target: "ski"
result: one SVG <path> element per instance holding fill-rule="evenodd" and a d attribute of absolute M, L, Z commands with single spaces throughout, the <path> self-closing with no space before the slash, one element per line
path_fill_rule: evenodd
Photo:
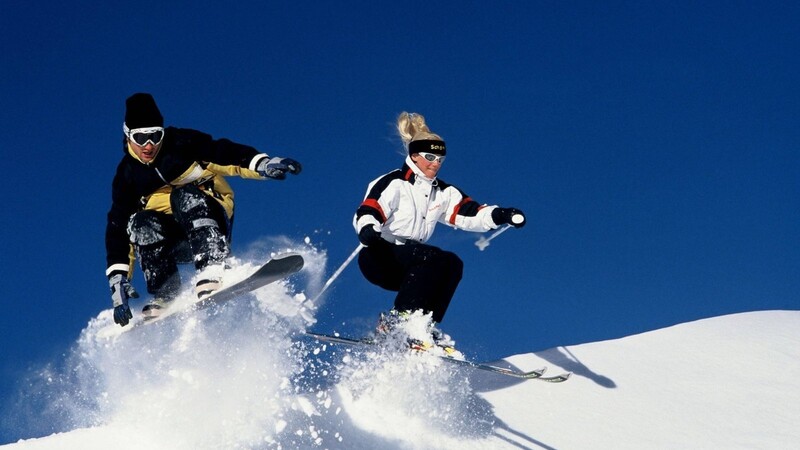
<path fill-rule="evenodd" d="M 220 290 L 201 300 L 192 303 L 184 307 L 169 308 L 157 317 L 142 320 L 135 323 L 134 327 L 159 321 L 180 311 L 204 309 L 230 300 L 282 279 L 299 271 L 304 266 L 304 261 L 301 255 L 294 253 L 286 253 L 272 258 L 246 278 Z"/>
<path fill-rule="evenodd" d="M 222 289 L 199 301 L 194 304 L 195 309 L 203 309 L 215 304 L 219 304 L 277 281 L 297 272 L 303 268 L 304 261 L 301 255 L 294 253 L 286 253 L 288 254 L 279 255 L 272 258 L 255 272 L 243 280 L 228 287 Z"/>
<path fill-rule="evenodd" d="M 568 380 L 571 374 L 569 373 L 560 374 L 555 376 L 543 376 L 547 368 L 543 368 L 531 371 L 522 371 L 466 360 L 456 359 L 451 357 L 439 355 L 431 355 L 439 358 L 449 363 L 471 368 L 490 372 L 506 376 L 528 380 L 536 380 L 553 383 L 559 383 Z M 373 346 L 378 345 L 372 338 L 363 338 L 357 339 L 318 333 L 308 331 L 304 334 L 319 341 L 336 344 L 353 345 Z"/>
<path fill-rule="evenodd" d="M 272 258 L 246 278 L 214 293 L 203 300 L 184 302 L 167 307 L 160 315 L 150 318 L 144 318 L 136 317 L 128 326 L 122 327 L 113 324 L 99 331 L 97 336 L 107 338 L 112 338 L 150 324 L 156 323 L 182 312 L 203 309 L 225 302 L 284 278 L 297 272 L 303 267 L 304 261 L 301 255 L 294 253 L 286 253 Z"/>

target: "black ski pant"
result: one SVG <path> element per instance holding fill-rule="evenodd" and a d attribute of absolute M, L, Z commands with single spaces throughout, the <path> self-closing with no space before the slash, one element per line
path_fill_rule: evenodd
<path fill-rule="evenodd" d="M 177 264 L 193 262 L 196 270 L 200 270 L 211 264 L 222 264 L 229 253 L 230 222 L 222 205 L 193 184 L 172 189 L 170 197 L 171 214 L 146 209 L 133 215 L 128 223 L 128 233 L 137 253 L 147 286 L 147 291 L 158 298 L 171 300 L 179 293 L 181 282 Z"/>
<path fill-rule="evenodd" d="M 417 244 L 396 245 L 386 242 L 362 248 L 358 260 L 360 270 L 368 281 L 387 290 L 398 292 L 394 304 L 394 309 L 401 311 L 410 311 L 421 310 L 425 313 L 432 313 L 432 321 L 441 322 L 463 274 L 463 262 L 456 254 L 425 244 Z"/>

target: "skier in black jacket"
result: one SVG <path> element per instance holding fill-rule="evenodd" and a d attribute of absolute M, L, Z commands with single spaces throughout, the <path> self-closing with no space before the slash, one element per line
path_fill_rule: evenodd
<path fill-rule="evenodd" d="M 114 310 L 114 322 L 126 326 L 132 317 L 127 298 L 139 296 L 130 283 L 135 257 L 138 256 L 148 290 L 154 297 L 143 309 L 144 317 L 155 317 L 178 293 L 181 284 L 177 263 L 193 262 L 199 275 L 195 290 L 198 298 L 204 298 L 221 287 L 224 259 L 228 256 L 234 207 L 233 191 L 223 177 L 236 175 L 246 178 L 283 180 L 287 173 L 299 174 L 302 166 L 293 159 L 269 156 L 249 146 L 222 139 L 214 139 L 209 135 L 196 130 L 171 127 L 164 128 L 164 121 L 152 95 L 138 92 L 127 99 L 124 123 L 123 155 L 112 184 L 112 204 L 109 212 L 105 237 L 107 256 L 107 271 Z"/>

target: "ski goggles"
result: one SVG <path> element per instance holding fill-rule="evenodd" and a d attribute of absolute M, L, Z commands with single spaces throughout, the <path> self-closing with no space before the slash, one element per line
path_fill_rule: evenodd
<path fill-rule="evenodd" d="M 162 140 L 164 136 L 164 127 L 153 127 L 130 129 L 124 124 L 123 129 L 127 137 L 137 145 L 144 147 L 149 141 L 154 145 L 158 145 Z"/>
<path fill-rule="evenodd" d="M 435 161 L 439 163 L 443 163 L 445 159 L 445 155 L 439 155 L 431 153 L 423 152 L 418 152 L 418 154 L 422 156 L 426 161 L 433 162 Z"/>

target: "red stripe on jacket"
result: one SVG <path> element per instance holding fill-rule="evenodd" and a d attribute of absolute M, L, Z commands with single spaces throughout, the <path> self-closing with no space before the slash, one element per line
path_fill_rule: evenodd
<path fill-rule="evenodd" d="M 369 207 L 378 211 L 379 212 L 382 219 L 381 222 L 384 223 L 386 222 L 387 218 L 385 214 L 377 200 L 373 199 L 366 199 L 362 202 L 361 206 L 364 206 Z"/>
<path fill-rule="evenodd" d="M 471 197 L 466 197 L 454 208 L 453 212 L 448 221 L 452 224 L 455 225 L 455 223 L 456 217 L 461 207 L 461 206 L 470 201 L 471 201 Z"/>
<path fill-rule="evenodd" d="M 455 207 L 453 212 L 448 221 L 449 221 L 450 224 L 455 225 L 456 216 L 457 216 L 460 209 L 464 204 L 474 201 L 469 197 L 466 197 Z M 484 208 L 486 206 L 482 205 L 478 207 L 478 211 Z"/>

